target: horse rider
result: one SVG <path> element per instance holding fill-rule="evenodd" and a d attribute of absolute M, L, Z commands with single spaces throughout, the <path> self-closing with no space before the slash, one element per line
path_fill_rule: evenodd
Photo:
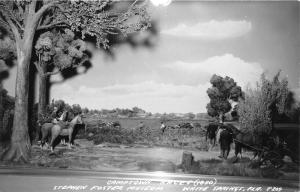
<path fill-rule="evenodd" d="M 138 126 L 139 130 L 143 130 L 145 127 L 145 125 L 143 121 L 141 121 Z"/>
<path fill-rule="evenodd" d="M 216 141 L 220 143 L 220 136 L 221 132 L 227 127 L 223 126 L 224 119 L 225 121 L 225 116 L 222 114 L 220 114 L 219 117 L 219 125 L 217 131 L 216 137 Z M 222 151 L 221 149 L 220 151 L 220 155 L 219 157 L 221 158 L 223 156 Z"/>
<path fill-rule="evenodd" d="M 165 132 L 166 126 L 163 121 L 162 123 L 161 121 L 161 127 L 160 128 L 163 134 Z"/>
<path fill-rule="evenodd" d="M 217 131 L 216 137 L 216 141 L 219 141 L 221 131 L 223 131 L 222 127 L 223 125 L 224 119 L 225 121 L 225 116 L 221 114 L 220 113 L 219 120 L 219 125 Z"/>
<path fill-rule="evenodd" d="M 54 108 L 50 116 L 51 116 L 52 120 L 52 123 L 57 124 L 59 120 L 59 116 L 60 118 L 59 113 L 59 112 L 57 107 L 54 107 Z"/>
<path fill-rule="evenodd" d="M 67 111 L 62 111 L 64 112 L 59 111 L 57 107 L 54 107 L 54 109 L 52 113 L 51 112 L 52 123 L 54 124 L 58 124 L 63 128 L 67 128 L 68 123 L 66 121 L 66 117 L 63 117 L 66 115 Z"/>

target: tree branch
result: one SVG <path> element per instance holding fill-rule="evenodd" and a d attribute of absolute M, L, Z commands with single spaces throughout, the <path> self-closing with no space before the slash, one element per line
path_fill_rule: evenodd
<path fill-rule="evenodd" d="M 60 2 L 58 1 L 53 1 L 49 3 L 42 6 L 35 14 L 35 19 L 40 19 L 41 17 L 47 10 L 48 9 L 56 5 L 56 3 Z"/>
<path fill-rule="evenodd" d="M 16 2 L 16 4 L 18 8 L 20 14 L 23 15 L 24 14 L 24 10 L 20 4 L 20 2 Z"/>
<path fill-rule="evenodd" d="M 8 29 L 8 32 L 12 32 L 10 28 L 10 25 L 4 20 L 0 17 L 0 25 L 4 27 L 6 29 Z"/>
<path fill-rule="evenodd" d="M 10 18 L 5 12 L 5 11 L 0 9 L 0 12 L 3 16 L 8 24 L 9 24 L 10 28 L 12 31 L 14 35 L 17 42 L 20 40 L 20 34 L 18 30 L 16 25 L 14 24 Z"/>
<path fill-rule="evenodd" d="M 39 74 L 40 75 L 44 75 L 42 71 L 40 65 L 39 67 L 38 62 L 34 62 L 34 66 L 35 65 L 37 70 Z"/>
<path fill-rule="evenodd" d="M 35 13 L 35 12 L 37 1 L 31 1 L 29 7 L 29 14 L 31 14 Z"/>
<path fill-rule="evenodd" d="M 85 62 L 89 60 L 89 58 L 87 55 L 79 64 L 72 66 L 72 68 L 76 68 L 83 65 Z"/>
<path fill-rule="evenodd" d="M 45 73 L 44 76 L 48 76 L 57 74 L 61 72 L 60 70 L 56 70 L 58 71 L 49 72 Z"/>
<path fill-rule="evenodd" d="M 60 22 L 58 22 L 46 25 L 39 26 L 37 29 L 38 30 L 48 29 L 57 27 L 61 27 L 66 26 L 67 27 L 68 26 L 67 23 L 66 23 L 62 21 Z"/>
<path fill-rule="evenodd" d="M 1 5 L 1 9 L 4 9 L 2 10 L 1 11 L 2 15 L 4 15 L 6 19 L 8 18 L 18 26 L 15 27 L 19 27 L 20 30 L 24 30 L 24 29 L 20 23 L 19 24 L 18 18 L 17 18 L 15 13 L 13 13 L 13 8 L 9 7 L 4 7 L 6 6 Z"/>
<path fill-rule="evenodd" d="M 23 31 L 24 29 L 22 25 L 21 25 L 17 19 L 13 18 L 12 18 L 15 23 L 16 23 L 19 28 L 19 29 Z"/>

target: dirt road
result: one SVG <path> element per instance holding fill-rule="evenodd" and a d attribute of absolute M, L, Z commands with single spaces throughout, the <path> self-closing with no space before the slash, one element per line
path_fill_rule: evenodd
<path fill-rule="evenodd" d="M 56 167 L 78 169 L 85 169 L 117 171 L 162 171 L 177 172 L 176 165 L 180 165 L 183 152 L 188 151 L 192 152 L 196 160 L 217 158 L 219 152 L 215 151 L 210 152 L 195 150 L 190 150 L 177 148 L 153 147 L 142 145 L 138 145 L 136 144 L 131 146 L 115 144 L 102 144 L 94 146 L 91 142 L 83 139 L 84 140 L 75 140 L 80 145 L 68 150 L 66 146 L 58 146 L 55 150 L 55 154 L 51 155 L 49 150 L 43 150 L 42 152 L 38 146 L 33 146 L 33 157 L 31 163 L 38 166 L 51 167 Z"/>

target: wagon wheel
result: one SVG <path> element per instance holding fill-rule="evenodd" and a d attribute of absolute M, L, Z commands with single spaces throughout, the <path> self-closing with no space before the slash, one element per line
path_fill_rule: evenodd
<path fill-rule="evenodd" d="M 279 168 L 283 166 L 284 162 L 282 159 L 282 155 L 276 151 L 268 151 L 264 156 L 262 162 L 266 162 L 269 161 L 275 168 Z"/>
<path fill-rule="evenodd" d="M 295 163 L 299 165 L 299 156 L 294 152 L 287 148 L 284 149 L 284 154 L 290 157 L 293 163 Z"/>

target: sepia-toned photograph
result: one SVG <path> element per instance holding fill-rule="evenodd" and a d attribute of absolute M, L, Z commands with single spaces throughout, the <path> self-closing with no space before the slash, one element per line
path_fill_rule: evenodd
<path fill-rule="evenodd" d="M 105 191 L 144 192 L 295 192 L 300 191 L 300 139 L 300 1 L 257 1 L 149 0 L 0 0 L 0 192 Z"/>

